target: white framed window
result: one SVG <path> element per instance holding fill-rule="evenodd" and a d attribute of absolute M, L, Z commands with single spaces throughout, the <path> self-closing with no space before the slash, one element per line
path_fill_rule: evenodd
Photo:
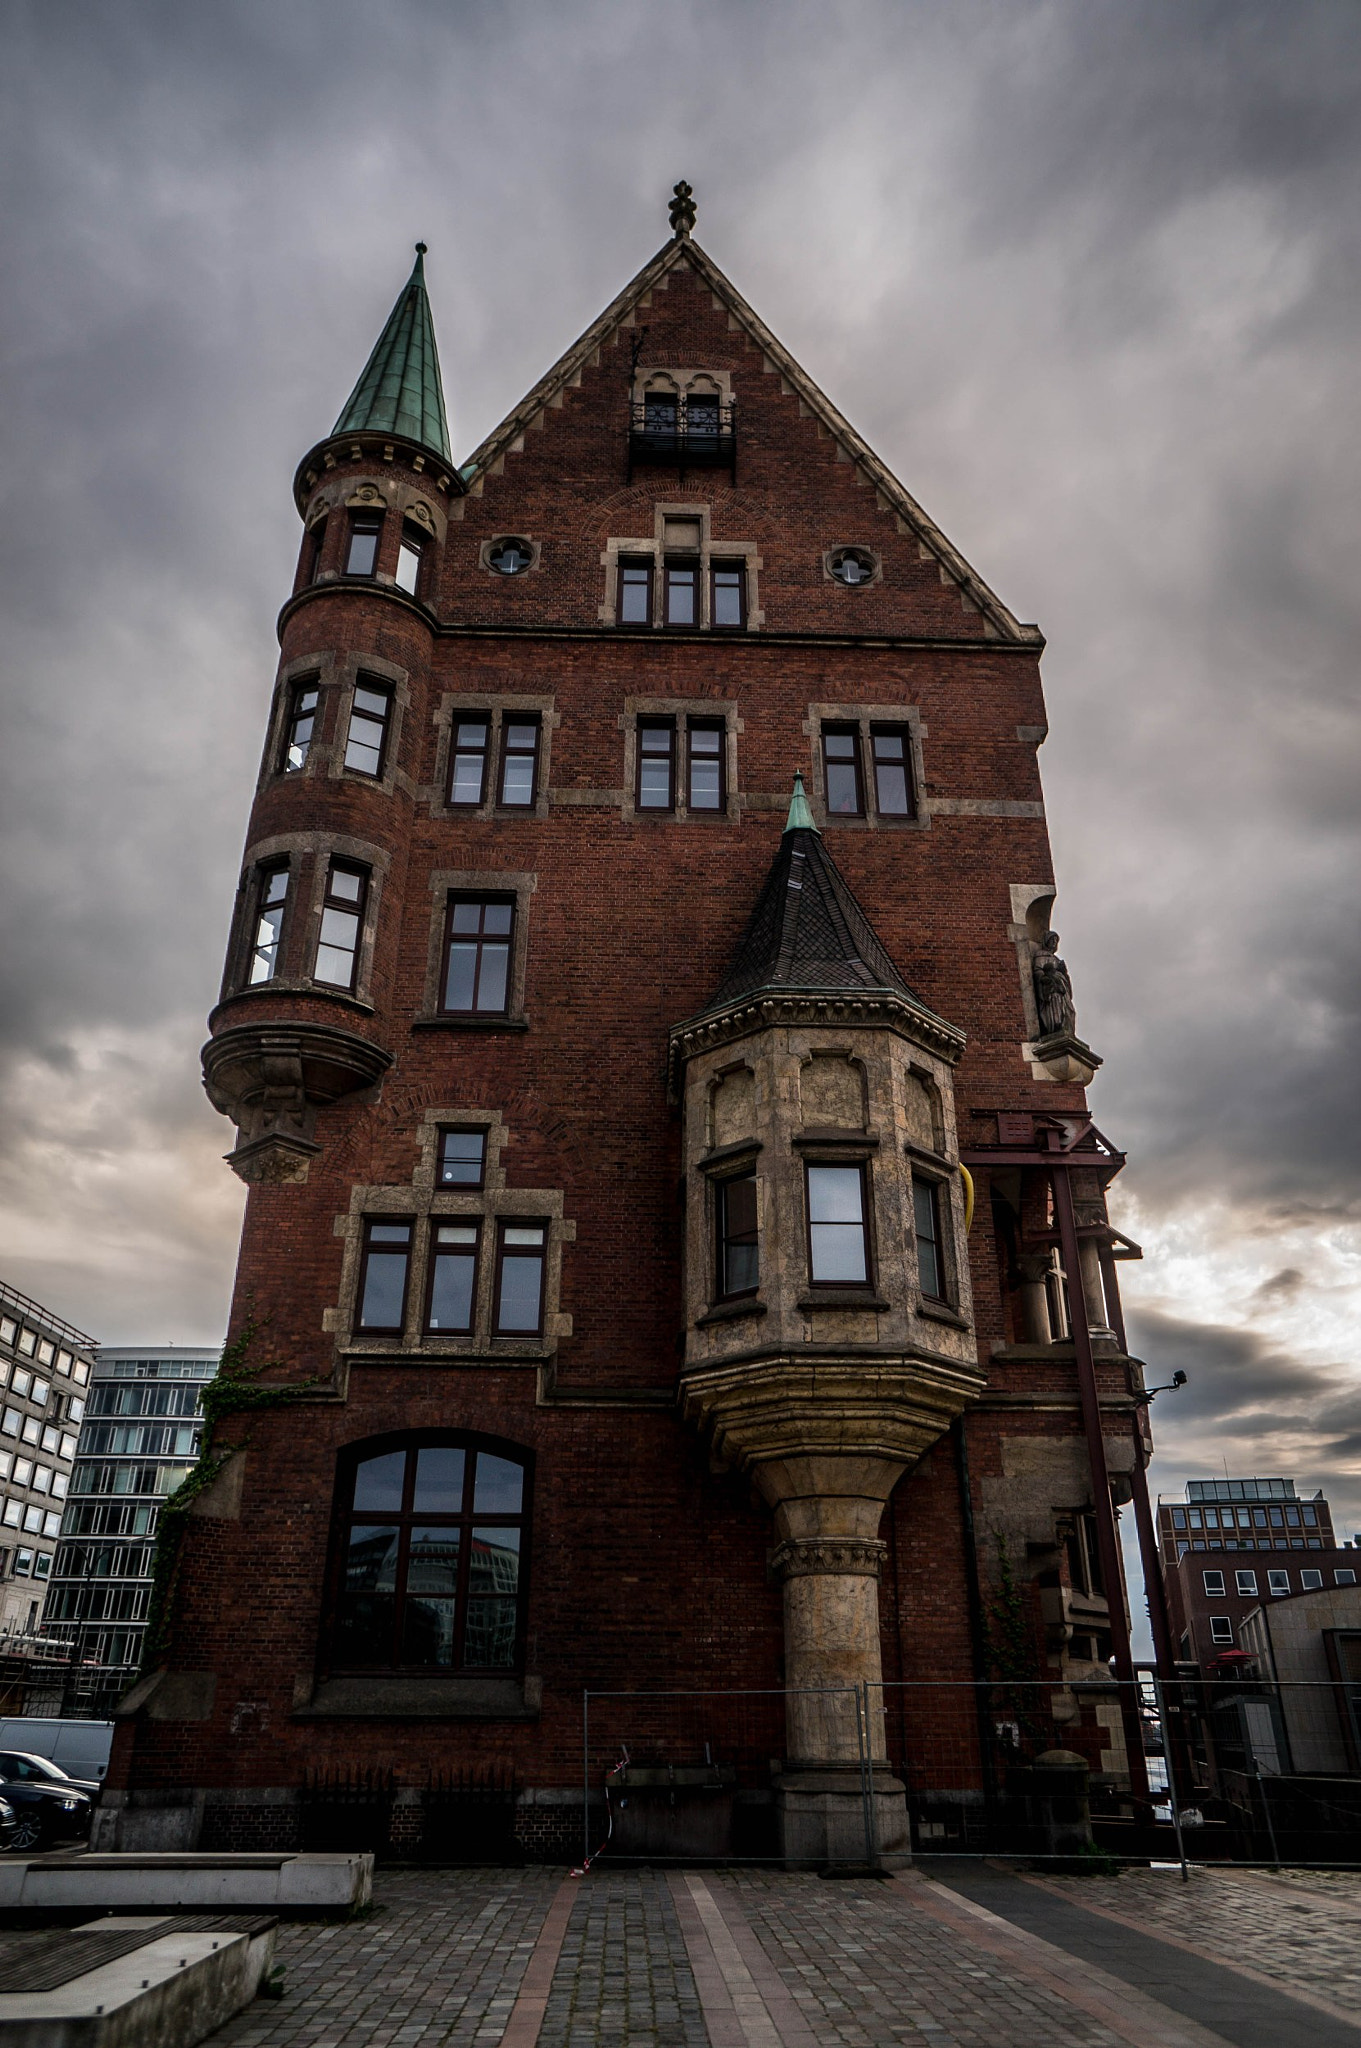
<path fill-rule="evenodd" d="M 1281 1597 L 1288 1596 L 1291 1591 L 1289 1574 L 1287 1570 L 1270 1570 L 1267 1575 L 1268 1581 L 1268 1591 L 1272 1597 Z"/>
<path fill-rule="evenodd" d="M 1211 1616 L 1209 1620 L 1211 1643 L 1218 1646 L 1232 1645 L 1234 1639 L 1232 1621 L 1229 1616 Z"/>
<path fill-rule="evenodd" d="M 1223 1572 L 1206 1570 L 1202 1572 L 1204 1592 L 1207 1597 L 1223 1598 L 1225 1592 L 1225 1580 Z"/>
<path fill-rule="evenodd" d="M 1238 1570 L 1235 1575 L 1236 1585 L 1236 1590 L 1240 1597 L 1256 1597 L 1258 1592 L 1257 1580 L 1255 1571 L 1245 1570 Z"/>
<path fill-rule="evenodd" d="M 1322 1588 L 1322 1572 L 1318 1569 L 1301 1569 L 1301 1587 L 1303 1591 L 1318 1590 Z"/>

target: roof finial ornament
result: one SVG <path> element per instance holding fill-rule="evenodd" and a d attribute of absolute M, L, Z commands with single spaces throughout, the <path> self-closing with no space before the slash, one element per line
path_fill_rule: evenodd
<path fill-rule="evenodd" d="M 794 787 L 788 814 L 785 832 L 800 830 L 819 832 L 805 794 L 801 771 L 795 770 Z"/>
<path fill-rule="evenodd" d="M 692 188 L 688 182 L 681 180 L 675 186 L 669 214 L 671 228 L 677 239 L 687 239 L 695 225 L 696 211 Z"/>
<path fill-rule="evenodd" d="M 428 251 L 428 245 L 421 241 L 415 245 L 415 251 L 418 256 L 422 258 Z"/>

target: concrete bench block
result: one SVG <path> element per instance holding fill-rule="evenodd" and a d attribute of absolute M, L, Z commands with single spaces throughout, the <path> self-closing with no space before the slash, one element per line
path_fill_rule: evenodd
<path fill-rule="evenodd" d="M 214 1931 L 167 1933 L 51 1991 L 0 1993 L 0 2048 L 192 2048 L 251 2002 L 272 1962 L 275 1929 L 271 1926 L 255 1934 Z M 101 1933 L 155 1926 L 155 1922 L 105 1918 L 90 1924 Z"/>
<path fill-rule="evenodd" d="M 0 1912 L 79 1909 L 123 1911 L 170 1910 L 269 1911 L 286 1914 L 350 1914 L 371 1903 L 374 1858 L 371 1853 L 277 1853 L 273 1854 L 180 1852 L 56 1853 L 25 1859 L 11 1856 L 0 1859 Z"/>

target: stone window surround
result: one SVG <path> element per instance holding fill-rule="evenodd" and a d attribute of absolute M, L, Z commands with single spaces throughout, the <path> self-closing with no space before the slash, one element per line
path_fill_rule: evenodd
<path fill-rule="evenodd" d="M 473 691 L 444 691 L 432 719 L 436 732 L 436 769 L 434 787 L 429 793 L 430 812 L 441 817 L 483 821 L 499 816 L 509 819 L 546 818 L 549 813 L 549 789 L 553 732 L 563 722 L 551 694 Z M 453 726 L 457 718 L 485 714 L 490 720 L 488 786 L 481 806 L 452 809 L 448 800 Z M 541 729 L 533 807 L 503 807 L 499 801 L 502 728 L 507 718 L 517 715 L 535 716 Z"/>
<path fill-rule="evenodd" d="M 824 551 L 821 562 L 824 579 L 849 593 L 869 588 L 883 580 L 883 561 L 881 552 L 868 543 L 855 540 L 844 540 L 836 543 Z M 870 575 L 862 582 L 852 585 L 844 583 L 833 573 L 833 558 L 851 549 L 868 558 L 872 566 Z"/>
<path fill-rule="evenodd" d="M 532 872 L 484 869 L 465 870 L 435 869 L 428 878 L 432 901 L 428 954 L 422 1009 L 412 1022 L 416 1028 L 446 1028 L 456 1030 L 521 1030 L 529 1028 L 525 1008 L 530 901 L 537 888 L 537 875 Z M 515 909 L 507 1008 L 503 1014 L 451 1014 L 440 1009 L 449 902 L 453 895 L 498 895 L 514 897 Z"/>
<path fill-rule="evenodd" d="M 673 633 L 679 630 L 718 631 L 720 638 L 754 632 L 766 622 L 759 603 L 759 573 L 765 567 L 758 543 L 712 538 L 710 504 L 695 500 L 658 501 L 654 506 L 654 531 L 650 537 L 609 538 L 600 559 L 606 573 L 605 600 L 597 614 L 602 625 L 617 626 L 619 567 L 622 558 L 648 558 L 653 564 L 654 582 L 652 631 Z M 666 628 L 663 623 L 664 608 L 658 588 L 658 574 L 665 556 L 665 522 L 668 518 L 693 520 L 700 525 L 700 621 L 698 629 Z M 738 560 L 744 564 L 746 575 L 746 627 L 714 629 L 711 624 L 711 571 L 714 561 Z"/>
<path fill-rule="evenodd" d="M 737 739 L 745 729 L 734 700 L 704 697 L 669 698 L 629 695 L 617 720 L 624 739 L 623 787 L 620 793 L 620 816 L 627 821 L 682 822 L 736 822 L 742 805 L 738 790 Z M 721 810 L 690 812 L 687 801 L 688 782 L 686 757 L 677 745 L 675 804 L 671 810 L 639 810 L 636 806 L 638 763 L 637 731 L 640 720 L 674 718 L 678 737 L 689 720 L 722 723 L 725 729 L 724 781 L 725 803 Z"/>
<path fill-rule="evenodd" d="M 372 969 L 380 906 L 390 866 L 389 852 L 375 844 L 341 833 L 304 832 L 272 835 L 249 845 L 244 858 L 228 975 L 224 980 L 223 999 L 307 992 L 373 1014 Z M 320 932 L 329 863 L 333 856 L 366 869 L 369 877 L 353 992 L 336 989 L 296 970 L 298 961 L 313 961 Z M 290 863 L 290 887 L 280 945 L 284 971 L 268 981 L 252 985 L 243 981 L 250 947 L 249 919 L 254 898 L 253 879 L 262 865 L 285 859 Z"/>
<path fill-rule="evenodd" d="M 386 520 L 379 542 L 380 561 L 391 535 L 386 516 L 394 512 L 427 530 L 438 545 L 447 537 L 448 516 L 418 479 L 394 470 L 391 476 L 376 472 L 365 475 L 335 476 L 319 486 L 307 506 L 304 526 L 309 533 L 319 519 L 352 511 L 373 510 L 382 512 Z M 377 566 L 373 576 L 357 580 L 397 591 L 395 575 Z M 344 569 L 334 566 L 322 566 L 314 580 L 317 584 L 343 580 Z M 334 522 L 342 534 L 341 549 L 347 544 L 348 522 L 342 517 Z M 328 528 L 326 552 L 337 555 L 334 534 Z"/>
<path fill-rule="evenodd" d="M 514 1139 L 499 1110 L 450 1105 L 425 1109 L 419 1133 L 420 1156 L 411 1183 L 403 1185 L 357 1185 L 351 1192 L 349 1211 L 334 1218 L 334 1233 L 344 1240 L 339 1305 L 323 1312 L 323 1329 L 338 1336 L 343 1353 L 402 1362 L 410 1356 L 500 1365 L 510 1358 L 536 1363 L 553 1354 L 560 1339 L 572 1336 L 572 1317 L 559 1311 L 563 1245 L 576 1242 L 576 1220 L 565 1218 L 563 1189 L 509 1188 L 500 1156 Z M 404 1327 L 402 1335 L 370 1335 L 353 1329 L 366 1221 L 388 1217 L 414 1222 Z M 496 1230 L 501 1221 L 539 1221 L 546 1225 L 542 1335 L 492 1334 Z M 477 1221 L 482 1224 L 473 1332 L 443 1336 L 423 1330 L 433 1225 L 442 1220 Z M 442 1188 L 435 1183 L 439 1129 L 450 1125 L 487 1131 L 486 1180 L 482 1190 Z"/>
<path fill-rule="evenodd" d="M 294 659 L 280 668 L 257 789 L 276 782 L 326 778 L 359 784 L 392 795 L 397 789 L 414 798 L 418 788 L 399 766 L 403 728 L 412 700 L 409 671 L 378 656 L 322 650 Z M 355 691 L 367 676 L 390 692 L 391 707 L 384 749 L 383 775 L 377 778 L 344 767 L 344 752 Z M 317 724 L 304 767 L 288 775 L 281 766 L 289 706 L 294 684 L 314 680 L 319 692 Z M 325 716 L 329 709 L 331 720 L 329 735 L 325 732 Z"/>
<path fill-rule="evenodd" d="M 818 824 L 837 830 L 929 830 L 932 814 L 927 800 L 922 741 L 929 732 L 917 705 L 900 703 L 878 704 L 810 703 L 803 729 L 810 741 L 810 774 L 808 794 Z M 896 725 L 907 729 L 915 815 L 909 818 L 889 818 L 878 815 L 873 802 L 873 761 L 869 743 L 873 726 Z M 861 817 L 829 816 L 827 810 L 822 735 L 823 726 L 828 724 L 854 726 L 859 734 L 867 814 Z"/>
<path fill-rule="evenodd" d="M 641 402 L 652 392 L 667 391 L 687 397 L 702 384 L 712 387 L 721 404 L 729 405 L 733 402 L 732 372 L 697 366 L 677 367 L 670 365 L 654 364 L 637 368 L 631 394 L 635 403 Z"/>

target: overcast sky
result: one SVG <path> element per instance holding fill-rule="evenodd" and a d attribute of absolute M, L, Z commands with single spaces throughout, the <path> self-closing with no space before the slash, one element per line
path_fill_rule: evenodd
<path fill-rule="evenodd" d="M 1057 915 L 1085 1034 L 1107 1060 L 1092 1097 L 1100 1123 L 1131 1155 L 1116 1214 L 1148 1256 L 1124 1270 L 1134 1335 L 1158 1381 L 1184 1365 L 1191 1385 L 1159 1401 L 1155 1489 L 1197 1473 L 1289 1472 L 1361 1527 L 1361 1145 L 1358 1141 L 1358 372 L 1361 12 L 1352 0 L 910 0 L 542 1 L 512 9 L 442 0 L 7 1 L 0 72 L 4 735 L 0 786 L 0 1274 L 107 1341 L 212 1341 L 223 1329 L 243 1191 L 220 1161 L 231 1134 L 202 1098 L 195 1059 L 216 983 L 297 540 L 291 471 L 336 415 L 424 238 L 456 452 L 464 456 L 665 238 L 667 193 L 681 175 L 697 188 L 699 240 L 1016 612 L 1043 625 L 1052 736 L 1042 755 L 1060 881 Z"/>

